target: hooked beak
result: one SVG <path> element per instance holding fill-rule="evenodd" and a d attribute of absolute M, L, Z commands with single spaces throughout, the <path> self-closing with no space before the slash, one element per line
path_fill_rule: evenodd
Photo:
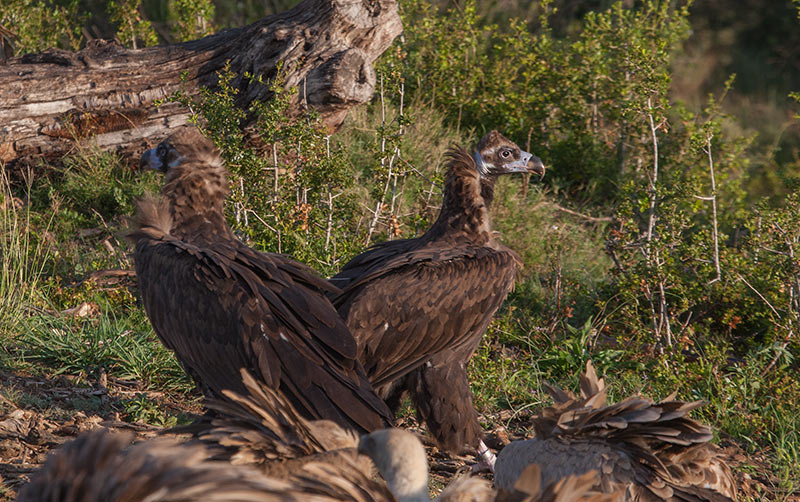
<path fill-rule="evenodd" d="M 523 173 L 528 172 L 527 165 L 532 156 L 533 155 L 529 153 L 521 150 L 519 159 L 504 166 L 504 173 Z"/>
<path fill-rule="evenodd" d="M 164 171 L 164 167 L 161 161 L 156 153 L 156 149 L 154 148 L 144 152 L 141 156 L 139 166 L 140 170 L 147 169 L 151 169 L 160 171 Z"/>
<path fill-rule="evenodd" d="M 531 156 L 527 164 L 527 172 L 537 174 L 540 181 L 544 178 L 545 174 L 546 168 L 540 158 L 536 156 Z"/>

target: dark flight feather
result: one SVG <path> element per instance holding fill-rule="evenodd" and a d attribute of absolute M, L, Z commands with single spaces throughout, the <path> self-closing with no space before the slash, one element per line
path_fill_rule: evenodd
<path fill-rule="evenodd" d="M 361 432 L 377 429 L 391 422 L 391 413 L 373 390 L 356 359 L 356 342 L 325 295 L 339 291 L 307 267 L 281 255 L 257 252 L 235 238 L 222 215 L 222 205 L 228 192 L 226 174 L 212 144 L 191 128 L 168 138 L 156 152 L 144 155 L 150 164 L 169 165 L 161 198 L 140 200 L 130 237 L 136 244 L 134 256 L 143 303 L 157 335 L 175 354 L 208 397 L 221 396 L 224 389 L 245 394 L 239 370 L 245 369 L 269 387 L 280 390 L 303 415 L 311 419 L 328 419 Z M 160 163 L 152 160 L 153 155 L 163 159 Z"/>
<path fill-rule="evenodd" d="M 333 296 L 333 303 L 346 321 L 358 344 L 358 358 L 381 397 L 397 405 L 401 391 L 408 390 L 421 416 L 442 447 L 456 453 L 466 446 L 477 447 L 482 435 L 471 400 L 465 367 L 493 315 L 512 288 L 521 260 L 515 253 L 497 241 L 491 231 L 488 212 L 497 175 L 512 172 L 524 172 L 530 156 L 494 130 L 482 139 L 475 154 L 456 148 L 450 151 L 442 210 L 433 226 L 422 237 L 377 244 L 354 258 L 331 280 L 342 292 Z"/>

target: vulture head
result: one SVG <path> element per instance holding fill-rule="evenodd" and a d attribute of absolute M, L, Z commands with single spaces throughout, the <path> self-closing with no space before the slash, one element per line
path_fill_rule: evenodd
<path fill-rule="evenodd" d="M 187 126 L 180 128 L 161 142 L 157 147 L 144 152 L 140 160 L 140 168 L 156 170 L 165 174 L 165 183 L 161 192 L 168 199 L 171 215 L 174 219 L 173 232 L 181 233 L 180 228 L 196 215 L 205 215 L 200 218 L 216 222 L 222 227 L 222 209 L 229 190 L 226 171 L 217 147 L 196 128 Z"/>
<path fill-rule="evenodd" d="M 165 173 L 183 163 L 192 161 L 207 164 L 221 164 L 218 150 L 211 140 L 202 135 L 198 129 L 193 127 L 182 127 L 159 143 L 158 147 L 145 151 L 140 160 L 140 169 L 152 169 Z"/>
<path fill-rule="evenodd" d="M 488 133 L 479 141 L 473 154 L 473 158 L 480 174 L 483 177 L 495 176 L 505 174 L 530 172 L 543 176 L 545 169 L 541 159 L 525 151 L 498 132 L 493 130 Z"/>
<path fill-rule="evenodd" d="M 363 436 L 359 441 L 358 452 L 370 457 L 387 484 L 389 490 L 398 502 L 429 502 L 428 485 L 428 465 L 425 451 L 421 443 L 413 433 L 399 429 L 382 429 Z M 495 500 L 495 493 L 485 480 L 473 477 L 462 477 L 450 483 L 435 500 L 439 502 L 487 502 Z"/>
<path fill-rule="evenodd" d="M 429 502 L 428 487 L 428 469 L 426 453 L 422 445 L 412 432 L 399 429 L 382 429 L 363 436 L 360 440 L 358 446 L 358 452 L 367 455 L 372 459 L 381 475 L 386 481 L 389 489 L 395 496 L 398 502 Z"/>

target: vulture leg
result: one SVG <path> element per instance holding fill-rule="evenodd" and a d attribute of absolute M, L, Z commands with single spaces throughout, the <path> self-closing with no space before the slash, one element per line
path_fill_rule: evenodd
<path fill-rule="evenodd" d="M 496 456 L 482 440 L 478 444 L 477 453 L 478 462 L 472 466 L 472 472 L 476 473 L 479 472 L 490 472 L 494 473 L 494 471 L 496 460 Z"/>
<path fill-rule="evenodd" d="M 408 389 L 421 420 L 425 422 L 429 431 L 441 448 L 452 454 L 460 454 L 465 444 L 481 451 L 481 460 L 487 460 L 485 454 L 493 456 L 483 444 L 482 440 L 483 432 L 479 423 L 477 413 L 472 403 L 472 397 L 466 373 L 466 362 L 470 354 L 462 355 L 450 350 L 445 350 L 437 355 L 427 363 L 410 374 Z"/>

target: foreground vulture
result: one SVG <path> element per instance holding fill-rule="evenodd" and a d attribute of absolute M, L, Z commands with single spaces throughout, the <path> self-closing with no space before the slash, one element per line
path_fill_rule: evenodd
<path fill-rule="evenodd" d="M 579 476 L 570 476 L 551 484 L 543 485 L 538 466 L 532 465 L 523 472 L 511 490 L 493 491 L 486 480 L 475 477 L 460 477 L 451 482 L 435 500 L 439 502 L 621 502 L 621 493 L 604 494 L 591 489 L 599 474 L 595 470 Z M 398 502 L 428 502 L 428 467 L 425 452 L 419 440 L 410 432 L 398 429 L 386 429 L 373 432 L 361 438 L 357 451 L 370 456 L 387 484 L 389 489 Z"/>
<path fill-rule="evenodd" d="M 511 289 L 521 262 L 515 253 L 497 241 L 491 229 L 488 212 L 496 179 L 501 174 L 545 171 L 542 162 L 493 130 L 480 140 L 474 153 L 461 149 L 451 149 L 441 212 L 433 226 L 419 238 L 384 242 L 353 258 L 331 281 L 343 290 L 332 301 L 355 337 L 359 348 L 359 359 L 380 396 L 396 407 L 404 390 L 409 392 L 420 416 L 441 447 L 452 453 L 458 453 L 466 446 L 477 448 L 488 467 L 492 466 L 494 457 L 482 441 L 482 431 L 474 408 L 467 378 L 466 365 L 491 319 Z"/>
<path fill-rule="evenodd" d="M 594 469 L 602 473 L 594 487 L 606 493 L 623 491 L 627 501 L 655 502 L 672 501 L 730 501 L 736 499 L 736 489 L 731 472 L 718 448 L 709 442 L 712 436 L 709 428 L 688 417 L 688 412 L 702 405 L 700 401 L 688 403 L 674 400 L 674 395 L 657 404 L 638 396 L 607 406 L 604 380 L 598 379 L 592 365 L 588 363 L 585 373 L 581 375 L 581 399 L 554 387 L 547 388 L 556 403 L 545 409 L 534 419 L 535 439 L 511 442 L 498 455 L 495 473 L 495 485 L 502 489 L 510 489 L 526 466 L 534 462 L 540 464 L 544 483 L 552 483 L 571 475 L 580 475 Z"/>
<path fill-rule="evenodd" d="M 140 200 L 129 237 L 135 244 L 134 260 L 143 303 L 158 337 L 171 349 L 207 397 L 219 397 L 224 389 L 246 393 L 239 371 L 244 368 L 269 387 L 280 390 L 301 414 L 311 419 L 328 419 L 355 431 L 366 432 L 386 426 L 392 419 L 389 409 L 375 394 L 356 359 L 356 342 L 326 296 L 336 290 L 309 268 L 281 255 L 256 252 L 236 238 L 224 219 L 223 204 L 229 191 L 226 171 L 214 145 L 194 128 L 183 128 L 142 156 L 142 165 L 166 173 L 161 197 Z"/>
<path fill-rule="evenodd" d="M 224 400 L 210 399 L 205 405 L 217 412 L 213 420 L 204 424 L 194 424 L 196 435 L 209 452 L 209 458 L 232 464 L 255 466 L 270 478 L 301 483 L 307 491 L 311 485 L 326 491 L 325 480 L 334 479 L 343 486 L 361 486 L 369 495 L 369 500 L 428 501 L 428 464 L 424 449 L 415 434 L 397 429 L 387 429 L 376 431 L 359 439 L 350 432 L 327 420 L 309 421 L 300 416 L 283 396 L 255 380 L 243 371 L 243 381 L 248 391 L 244 396 L 226 390 Z M 471 501 L 520 502 L 524 501 L 561 502 L 621 502 L 620 493 L 602 494 L 592 488 L 597 484 L 598 472 L 591 471 L 581 476 L 570 476 L 545 486 L 542 482 L 538 466 L 533 464 L 520 475 L 512 491 L 494 492 L 483 479 L 470 478 L 453 481 L 437 499 L 441 502 Z M 371 479 L 373 461 L 388 485 L 364 483 L 363 479 Z M 355 455 L 357 447 L 363 455 Z"/>
<path fill-rule="evenodd" d="M 286 495 L 288 484 L 266 478 L 254 470 L 206 460 L 206 453 L 202 447 L 182 445 L 174 441 L 162 439 L 149 441 L 130 446 L 134 434 L 123 433 L 115 434 L 101 428 L 84 434 L 49 454 L 46 463 L 31 476 L 31 481 L 20 490 L 16 502 L 273 502 L 294 500 Z"/>
<path fill-rule="evenodd" d="M 247 392 L 243 395 L 225 390 L 222 398 L 206 398 L 205 406 L 215 412 L 213 416 L 188 426 L 175 428 L 170 431 L 177 433 L 191 432 L 195 437 L 209 452 L 209 458 L 223 461 L 236 465 L 248 465 L 273 478 L 287 479 L 303 465 L 317 461 L 337 463 L 344 457 L 351 458 L 358 444 L 358 437 L 352 430 L 344 429 L 331 420 L 307 420 L 298 413 L 285 397 L 255 379 L 246 371 L 242 369 L 242 379 Z M 369 472 L 362 464 L 360 471 Z"/>

